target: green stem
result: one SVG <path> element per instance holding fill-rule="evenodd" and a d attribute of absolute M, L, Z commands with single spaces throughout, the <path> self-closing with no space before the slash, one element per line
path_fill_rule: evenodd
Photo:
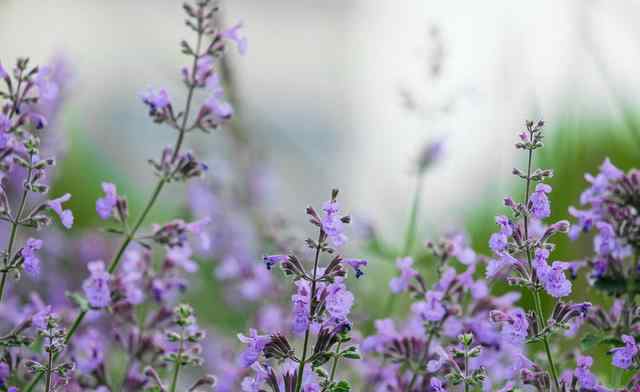
<path fill-rule="evenodd" d="M 47 374 L 45 388 L 45 392 L 49 392 L 51 388 L 51 377 L 53 365 L 54 357 L 53 352 L 49 351 L 48 359 Z"/>
<path fill-rule="evenodd" d="M 127 235 L 119 248 L 111 262 L 108 270 L 110 274 L 114 274 L 125 251 L 128 246 L 133 239 L 157 200 L 157 199 L 167 182 L 166 178 L 161 178 L 155 188 L 150 199 L 136 222 L 131 230 Z M 172 157 L 172 163 L 176 159 L 182 146 L 189 116 L 195 88 L 195 83 L 191 83 L 189 87 L 186 104 L 181 126 L 179 130 L 179 135 L 174 147 L 174 151 Z M 65 343 L 68 343 L 75 333 L 86 315 L 87 311 L 84 310 L 79 313 L 72 326 L 65 338 Z M 202 33 L 199 31 L 196 51 L 194 57 L 191 75 L 195 75 L 198 60 L 200 56 Z M 25 389 L 24 392 L 31 392 L 39 382 L 42 376 L 38 374 Z"/>
<path fill-rule="evenodd" d="M 330 384 L 334 381 L 337 364 L 339 360 L 339 354 L 342 342 L 340 341 L 339 341 L 336 348 L 335 352 L 336 354 L 334 358 L 330 375 L 329 384 Z"/>
<path fill-rule="evenodd" d="M 411 392 L 417 380 L 418 376 L 418 372 L 416 371 L 415 371 L 409 384 L 407 388 L 407 392 Z"/>
<path fill-rule="evenodd" d="M 465 344 L 464 363 L 465 367 L 465 371 L 464 380 L 465 378 L 464 385 L 464 390 L 465 392 L 469 392 L 469 356 L 468 351 L 469 353 L 469 348 L 467 344 Z"/>
<path fill-rule="evenodd" d="M 422 187 L 423 179 L 422 175 L 418 175 L 416 180 L 416 184 L 413 201 L 406 233 L 404 246 L 402 256 L 409 256 L 413 247 L 415 239 L 417 227 L 417 218 L 419 214 L 419 210 L 422 193 Z"/>
<path fill-rule="evenodd" d="M 169 392 L 175 392 L 176 390 L 179 373 L 181 367 L 182 361 L 182 355 L 184 347 L 184 326 L 181 332 L 180 339 L 180 343 L 179 348 L 177 353 L 177 357 L 173 374 L 171 387 Z"/>
<path fill-rule="evenodd" d="M 317 271 L 321 246 L 324 238 L 324 232 L 321 228 L 316 246 L 316 250 L 314 262 L 312 283 L 310 297 L 310 306 L 309 325 L 313 319 L 314 305 L 316 294 L 316 287 Z M 303 352 L 298 371 L 295 392 L 300 392 L 302 385 L 304 367 L 306 363 L 310 331 L 310 324 L 306 329 L 303 347 Z"/>
<path fill-rule="evenodd" d="M 17 230 L 22 218 L 22 214 L 24 210 L 29 192 L 27 188 L 25 188 L 22 194 L 18 210 L 16 216 L 13 217 L 12 222 L 10 236 L 5 255 L 4 265 L 5 269 L 9 266 L 8 265 L 12 258 L 12 253 L 17 235 Z M 0 304 L 2 301 L 6 282 L 9 271 L 5 270 L 2 272 L 2 276 L 0 280 Z M 30 153 L 29 158 L 29 166 L 25 183 L 26 184 L 30 183 L 33 171 L 31 165 L 32 156 Z"/>
<path fill-rule="evenodd" d="M 549 369 L 557 392 L 561 390 L 557 372 L 550 349 L 549 338 L 546 334 L 543 337 L 543 341 L 546 354 L 549 365 Z M 542 330 L 543 330 L 547 327 L 546 320 L 543 314 L 542 303 L 540 294 L 537 288 L 530 289 L 533 296 L 536 310 L 535 312 Z M 529 199 L 531 183 L 531 172 L 533 157 L 533 150 L 529 148 L 528 159 L 526 184 L 524 201 L 525 207 L 529 204 Z M 526 245 L 526 253 L 529 267 L 532 271 L 532 258 L 528 234 L 528 215 L 524 214 L 524 241 Z"/>
<path fill-rule="evenodd" d="M 406 232 L 404 245 L 402 252 L 399 257 L 411 256 L 410 255 L 416 235 L 417 225 L 417 218 L 419 214 L 419 210 L 422 191 L 423 176 L 418 174 L 417 178 L 413 201 Z M 384 315 L 390 315 L 395 303 L 397 295 L 390 295 L 384 308 Z"/>

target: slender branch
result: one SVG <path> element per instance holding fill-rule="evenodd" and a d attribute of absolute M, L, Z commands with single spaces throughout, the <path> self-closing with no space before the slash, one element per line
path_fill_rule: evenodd
<path fill-rule="evenodd" d="M 414 372 L 412 379 L 411 379 L 409 384 L 407 388 L 407 392 L 411 392 L 411 391 L 415 384 L 417 380 L 418 376 L 418 372 Z"/>
<path fill-rule="evenodd" d="M 161 178 L 155 188 L 150 199 L 143 210 L 142 214 L 139 217 L 129 233 L 125 238 L 111 262 L 108 271 L 111 275 L 115 272 L 126 249 L 137 233 L 149 213 L 156 202 L 162 190 L 167 183 L 166 178 Z M 189 86 L 182 123 L 179 132 L 178 138 L 176 141 L 172 158 L 172 162 L 177 158 L 183 143 L 186 131 L 189 114 L 196 86 L 196 82 L 192 81 Z M 67 334 L 65 338 L 65 343 L 68 343 L 74 335 L 88 312 L 83 309 L 78 315 L 75 320 L 72 327 Z M 200 55 L 202 37 L 202 33 L 199 31 L 198 36 L 197 46 L 192 65 L 192 78 L 194 77 Z M 41 375 L 37 375 L 32 381 L 24 390 L 26 392 L 31 392 L 41 379 Z"/>
<path fill-rule="evenodd" d="M 182 355 L 184 348 L 184 327 L 182 327 L 180 337 L 180 341 L 179 348 L 177 354 L 176 361 L 171 384 L 170 392 L 175 392 L 176 390 L 179 373 L 182 363 Z"/>
<path fill-rule="evenodd" d="M 339 341 L 336 348 L 335 352 L 336 354 L 334 358 L 330 375 L 329 383 L 331 384 L 334 380 L 337 366 L 339 359 L 339 355 L 338 355 L 340 351 L 342 342 L 340 341 Z"/>
<path fill-rule="evenodd" d="M 542 337 L 549 366 L 556 390 L 558 392 L 561 390 L 557 372 L 550 349 L 549 338 L 546 334 Z M 545 318 L 543 312 L 540 293 L 538 289 L 534 287 L 530 290 L 534 300 L 536 310 L 535 311 L 539 323 L 544 330 L 547 327 Z M 524 203 L 525 207 L 528 206 L 530 193 L 531 181 L 531 172 L 533 157 L 533 150 L 529 149 L 527 169 L 527 173 Z M 529 225 L 528 215 L 524 213 L 524 241 L 526 245 L 526 254 L 529 267 L 532 268 L 532 258 L 529 240 L 528 223 Z"/>
<path fill-rule="evenodd" d="M 51 378 L 53 363 L 53 359 L 54 355 L 50 352 L 49 351 L 48 359 L 47 372 L 46 383 L 45 392 L 49 392 L 51 388 Z"/>
<path fill-rule="evenodd" d="M 4 265 L 6 268 L 12 257 L 12 252 L 17 234 L 17 230 L 20 223 L 29 192 L 25 186 L 20 201 L 19 208 L 16 215 L 13 218 L 11 222 L 11 228 L 9 240 L 5 254 Z M 9 117 L 10 120 L 17 112 L 17 108 L 20 104 L 21 99 L 20 95 L 21 77 L 18 81 L 16 89 L 16 97 L 14 100 L 14 104 L 10 112 Z M 5 287 L 9 271 L 3 271 L 0 280 L 0 304 L 2 301 Z M 30 152 L 29 157 L 29 166 L 26 179 L 24 185 L 30 183 L 33 171 L 32 167 L 32 155 Z"/>
<path fill-rule="evenodd" d="M 412 207 L 406 233 L 405 242 L 402 256 L 409 256 L 411 252 L 415 239 L 417 226 L 417 218 L 419 214 L 420 204 L 422 193 L 423 176 L 421 174 L 416 177 L 416 185 Z"/>
<path fill-rule="evenodd" d="M 316 248 L 313 271 L 313 277 L 311 286 L 310 301 L 310 305 L 309 324 L 306 329 L 303 347 L 303 353 L 301 358 L 297 376 L 295 392 L 300 392 L 302 385 L 304 367 L 306 363 L 310 331 L 310 324 L 313 318 L 314 303 L 316 296 L 316 288 L 317 272 L 320 253 L 321 245 L 324 239 L 324 232 L 321 227 Z"/>
<path fill-rule="evenodd" d="M 417 222 L 417 218 L 419 214 L 419 209 L 422 193 L 423 175 L 419 174 L 416 180 L 416 184 L 413 201 L 406 232 L 404 246 L 399 257 L 405 257 L 410 256 L 413 245 L 415 239 Z M 383 309 L 385 315 L 390 315 L 394 307 L 397 296 L 395 295 L 390 295 Z"/>
<path fill-rule="evenodd" d="M 469 392 L 469 381 L 468 383 L 469 377 L 469 347 L 466 343 L 465 345 L 464 362 L 465 367 L 464 376 L 464 390 L 465 392 Z"/>

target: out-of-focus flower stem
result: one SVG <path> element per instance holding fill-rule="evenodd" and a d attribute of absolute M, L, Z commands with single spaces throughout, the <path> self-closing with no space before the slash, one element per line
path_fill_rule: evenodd
<path fill-rule="evenodd" d="M 415 240 L 417 226 L 417 221 L 419 213 L 420 202 L 422 194 L 423 182 L 424 178 L 421 172 L 417 177 L 413 201 L 406 232 L 404 246 L 399 257 L 409 257 Z M 385 315 L 390 315 L 394 307 L 396 299 L 396 295 L 391 295 L 388 300 L 386 306 L 384 307 Z"/>
<path fill-rule="evenodd" d="M 115 272 L 126 249 L 135 236 L 154 205 L 167 182 L 166 178 L 161 178 L 158 182 L 149 201 L 145 207 L 142 213 L 125 238 L 115 255 L 109 266 L 108 272 L 111 274 Z M 188 89 L 187 99 L 181 125 L 172 156 L 172 163 L 176 160 L 182 147 L 187 127 L 188 120 L 196 84 L 191 82 Z M 65 338 L 65 343 L 68 343 L 74 335 L 82 322 L 88 311 L 83 309 L 75 319 L 73 324 Z M 192 67 L 191 78 L 195 73 L 198 60 L 200 56 L 202 37 L 202 33 L 198 32 L 197 44 Z M 26 392 L 31 392 L 39 382 L 42 376 L 41 374 L 34 378 L 30 384 L 23 390 Z"/>
<path fill-rule="evenodd" d="M 311 283 L 310 304 L 309 324 L 306 329 L 303 347 L 303 353 L 301 358 L 297 376 L 295 392 L 300 392 L 301 390 L 303 378 L 304 368 L 307 358 L 308 346 L 310 334 L 310 329 L 311 319 L 313 318 L 314 304 L 316 296 L 316 288 L 317 272 L 320 254 L 321 244 L 325 237 L 323 229 L 321 227 L 316 247 L 316 251 L 314 261 L 313 274 L 313 278 Z"/>
<path fill-rule="evenodd" d="M 27 199 L 29 190 L 25 188 L 22 194 L 21 199 L 17 213 L 13 218 L 11 227 L 10 236 L 5 255 L 5 260 L 4 267 L 6 268 L 11 260 L 11 255 L 15 241 L 19 224 Z M 9 120 L 15 115 L 20 104 L 20 92 L 21 80 L 19 80 L 16 89 L 16 96 L 13 107 L 9 115 Z M 8 273 L 9 271 L 3 271 L 0 280 L 0 304 L 2 301 Z M 29 166 L 25 183 L 26 184 L 30 183 L 33 170 Z M 30 153 L 29 158 L 29 164 L 31 164 L 32 156 Z"/>
<path fill-rule="evenodd" d="M 557 372 L 550 349 L 549 338 L 545 333 L 543 336 L 543 342 L 548 362 L 549 362 L 549 369 L 557 392 L 561 390 Z M 536 287 L 530 290 L 534 300 L 535 308 L 535 312 L 542 330 L 546 330 L 547 324 L 543 312 L 540 292 Z M 530 148 L 528 155 L 527 173 L 524 200 L 524 205 L 528 207 L 531 185 L 531 172 L 533 157 L 533 150 Z M 528 226 L 529 221 L 527 216 L 525 213 L 523 222 L 524 226 L 524 241 L 526 245 L 526 252 L 528 264 L 531 269 L 532 266 L 532 259 L 531 250 L 529 245 Z"/>
<path fill-rule="evenodd" d="M 184 326 L 181 331 L 179 348 L 177 352 L 176 362 L 175 364 L 170 391 L 171 392 L 175 392 L 176 390 L 178 379 L 179 374 L 182 363 L 182 358 L 184 347 Z"/>

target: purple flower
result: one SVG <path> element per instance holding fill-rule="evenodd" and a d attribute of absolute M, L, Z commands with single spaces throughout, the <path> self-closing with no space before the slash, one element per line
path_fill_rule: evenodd
<path fill-rule="evenodd" d="M 27 118 L 30 123 L 38 129 L 42 129 L 46 127 L 48 124 L 46 117 L 41 114 L 35 112 L 31 112 L 27 114 Z"/>
<path fill-rule="evenodd" d="M 452 247 L 451 254 L 452 256 L 457 257 L 460 262 L 466 265 L 470 265 L 475 264 L 477 260 L 477 256 L 474 250 L 468 245 L 466 236 L 462 233 L 455 233 L 447 237 Z"/>
<path fill-rule="evenodd" d="M 21 252 L 22 256 L 24 259 L 23 264 L 23 268 L 26 273 L 35 278 L 39 276 L 40 272 L 40 260 L 35 253 L 42 248 L 43 242 L 42 240 L 38 239 L 29 238 Z"/>
<path fill-rule="evenodd" d="M 309 282 L 305 280 L 297 280 L 295 283 L 297 287 L 296 293 L 292 296 L 293 314 L 293 319 L 292 330 L 294 334 L 301 334 L 305 332 L 309 325 L 310 308 L 311 298 L 310 299 L 311 289 Z"/>
<path fill-rule="evenodd" d="M 328 286 L 326 290 L 328 293 L 325 302 L 326 309 L 330 316 L 337 320 L 341 321 L 347 318 L 354 303 L 354 297 L 352 293 L 347 290 L 344 284 L 345 283 L 337 282 Z"/>
<path fill-rule="evenodd" d="M 233 109 L 230 103 L 224 100 L 224 90 L 221 84 L 220 76 L 216 73 L 215 73 L 208 78 L 206 83 L 208 88 L 210 89 L 211 94 L 205 103 L 205 107 L 212 111 L 217 117 L 224 120 L 230 118 L 233 114 Z"/>
<path fill-rule="evenodd" d="M 7 379 L 10 375 L 10 369 L 7 363 L 3 361 L 4 362 L 0 362 L 0 386 L 4 386 Z"/>
<path fill-rule="evenodd" d="M 90 272 L 90 276 L 84 281 L 82 286 L 88 301 L 94 308 L 102 308 L 110 305 L 111 299 L 110 281 L 111 279 L 110 275 L 106 270 L 105 265 L 103 261 L 94 261 L 88 263 L 88 268 Z"/>
<path fill-rule="evenodd" d="M 392 279 L 389 284 L 390 289 L 393 293 L 397 294 L 405 291 L 408 289 L 410 282 L 418 273 L 413 267 L 412 269 L 413 259 L 407 256 L 406 258 L 400 258 L 396 261 L 396 265 L 400 272 L 400 276 Z"/>
<path fill-rule="evenodd" d="M 598 234 L 594 238 L 594 248 L 597 254 L 601 256 L 610 256 L 616 259 L 622 259 L 629 255 L 630 251 L 628 247 L 623 246 L 617 238 L 614 228 L 611 224 L 604 222 L 597 222 L 596 226 L 598 230 Z"/>
<path fill-rule="evenodd" d="M 50 200 L 47 203 L 48 207 L 52 209 L 59 217 L 64 227 L 68 229 L 72 227 L 74 220 L 73 213 L 69 209 L 63 210 L 62 203 L 66 202 L 71 199 L 71 195 L 68 193 L 56 199 Z"/>
<path fill-rule="evenodd" d="M 446 313 L 446 310 L 441 301 L 443 297 L 443 293 L 438 291 L 431 290 L 426 293 L 424 301 L 417 302 L 412 305 L 412 311 L 420 316 L 423 320 L 435 322 L 442 320 Z"/>
<path fill-rule="evenodd" d="M 579 210 L 573 207 L 569 207 L 569 214 L 577 219 L 577 224 L 572 225 L 569 233 L 569 237 L 573 240 L 577 239 L 581 233 L 586 233 L 590 231 L 593 226 L 594 222 L 598 218 L 594 212 L 590 210 L 584 211 Z"/>
<path fill-rule="evenodd" d="M 42 330 L 46 329 L 46 321 L 49 316 L 53 314 L 51 305 L 47 305 L 37 311 L 32 317 L 32 324 L 37 328 Z"/>
<path fill-rule="evenodd" d="M 203 218 L 186 224 L 186 230 L 192 234 L 198 236 L 202 250 L 209 250 L 211 244 L 211 240 L 208 232 L 205 228 L 211 223 L 211 219 L 208 217 Z"/>
<path fill-rule="evenodd" d="M 182 246 L 168 247 L 166 256 L 166 260 L 173 265 L 177 266 L 183 269 L 185 272 L 192 273 L 196 272 L 198 269 L 198 263 L 191 259 L 192 253 L 191 247 L 187 243 Z"/>
<path fill-rule="evenodd" d="M 39 94 L 39 98 L 46 100 L 54 100 L 58 95 L 59 91 L 59 87 L 51 78 L 52 74 L 50 66 L 41 66 L 38 72 L 34 78 L 34 82 L 38 90 Z"/>
<path fill-rule="evenodd" d="M 10 130 L 12 125 L 11 121 L 8 116 L 7 116 L 3 113 L 0 112 L 0 134 L 4 134 Z"/>
<path fill-rule="evenodd" d="M 89 374 L 104 362 L 104 339 L 98 331 L 94 329 L 90 329 L 87 333 L 77 339 L 74 348 L 73 358 L 81 372 L 85 374 Z"/>
<path fill-rule="evenodd" d="M 550 203 L 547 194 L 551 192 L 552 188 L 548 185 L 543 183 L 539 183 L 536 187 L 529 200 L 531 212 L 535 218 L 539 219 L 543 219 L 550 216 L 551 212 L 550 207 Z"/>
<path fill-rule="evenodd" d="M 248 45 L 248 41 L 246 37 L 240 35 L 240 30 L 242 27 L 242 22 L 239 22 L 234 26 L 222 32 L 221 35 L 223 37 L 231 40 L 235 42 L 238 48 L 240 54 L 244 55 L 246 53 Z"/>
<path fill-rule="evenodd" d="M 441 140 L 430 142 L 423 146 L 422 150 L 420 153 L 418 161 L 418 169 L 419 173 L 423 173 L 430 167 L 435 163 L 441 159 L 444 154 L 445 146 L 445 142 Z"/>
<path fill-rule="evenodd" d="M 572 263 L 554 261 L 551 267 L 547 264 L 547 259 L 549 255 L 549 250 L 542 248 L 538 248 L 535 253 L 533 264 L 535 271 L 548 294 L 554 297 L 558 298 L 566 296 L 570 294 L 572 289 L 572 284 L 566 277 L 564 271 L 573 267 Z"/>
<path fill-rule="evenodd" d="M 435 377 L 432 377 L 430 383 L 430 391 L 435 392 L 447 392 L 441 380 Z"/>
<path fill-rule="evenodd" d="M 612 364 L 618 368 L 627 369 L 631 367 L 634 361 L 634 357 L 638 354 L 639 349 L 637 345 L 633 336 L 627 335 L 622 335 L 622 340 L 625 345 L 624 347 L 615 348 L 611 351 L 613 354 Z"/>
<path fill-rule="evenodd" d="M 490 311 L 490 320 L 496 324 L 502 324 L 502 333 L 508 341 L 519 344 L 523 342 L 527 339 L 528 335 L 529 322 L 525 313 L 522 309 L 514 309 L 507 313 L 498 310 Z"/>
<path fill-rule="evenodd" d="M 151 112 L 155 112 L 169 107 L 170 103 L 170 99 L 168 93 L 165 89 L 162 88 L 156 91 L 150 89 L 146 91 L 141 94 L 141 98 L 144 104 L 145 104 L 149 107 Z"/>
<path fill-rule="evenodd" d="M 8 73 L 7 72 L 1 63 L 0 64 L 0 78 L 4 79 L 8 77 Z"/>
<path fill-rule="evenodd" d="M 248 346 L 245 349 L 241 354 L 239 359 L 241 367 L 250 367 L 253 363 L 257 361 L 261 353 L 267 344 L 270 342 L 271 338 L 266 335 L 259 335 L 255 329 L 250 329 L 250 335 L 246 336 L 242 334 L 237 335 L 239 340 Z"/>
<path fill-rule="evenodd" d="M 381 320 L 376 320 L 374 323 L 376 330 L 376 334 L 368 337 L 362 342 L 361 347 L 364 352 L 381 352 L 383 349 L 385 344 L 398 336 L 398 333 L 395 327 L 394 321 L 391 319 L 383 319 Z"/>
<path fill-rule="evenodd" d="M 489 242 L 490 249 L 495 253 L 499 254 L 505 251 L 508 245 L 508 237 L 504 234 L 502 232 L 498 232 L 491 235 Z"/>
<path fill-rule="evenodd" d="M 335 247 L 340 247 L 346 242 L 347 238 L 343 231 L 343 223 L 339 215 L 340 207 L 336 200 L 327 201 L 322 208 L 325 213 L 321 221 L 322 227 L 324 231 L 332 242 Z"/>
<path fill-rule="evenodd" d="M 113 183 L 103 182 L 102 185 L 102 189 L 105 194 L 105 196 L 96 200 L 96 211 L 102 220 L 108 219 L 111 215 L 113 210 L 117 204 L 118 198 L 116 187 Z"/>
<path fill-rule="evenodd" d="M 360 278 L 364 273 L 362 269 L 362 268 L 367 266 L 368 265 L 368 261 L 364 259 L 343 259 L 341 262 L 350 266 L 353 268 L 356 274 L 356 278 Z"/>
<path fill-rule="evenodd" d="M 587 389 L 594 389 L 597 384 L 597 379 L 594 374 L 590 371 L 593 361 L 592 357 L 588 356 L 583 356 L 581 355 L 576 358 L 577 367 L 574 373 L 581 387 Z"/>
<path fill-rule="evenodd" d="M 496 277 L 505 271 L 509 270 L 513 266 L 520 262 L 508 253 L 504 253 L 497 258 L 489 260 L 486 270 L 486 278 L 490 279 Z"/>
<path fill-rule="evenodd" d="M 513 223 L 505 216 L 497 216 L 496 218 L 496 222 L 499 226 L 500 228 L 500 232 L 506 235 L 507 236 L 511 236 L 513 233 Z"/>
<path fill-rule="evenodd" d="M 322 390 L 321 389 L 320 385 L 315 382 L 311 382 L 304 385 L 303 384 L 302 392 L 319 392 Z"/>
<path fill-rule="evenodd" d="M 208 78 L 212 75 L 215 62 L 213 56 L 207 55 L 206 56 L 200 57 L 197 62 L 196 69 L 194 77 L 198 84 L 204 84 Z"/>
<path fill-rule="evenodd" d="M 263 260 L 268 270 L 272 269 L 274 265 L 284 262 L 288 259 L 288 255 L 268 255 L 270 256 L 265 256 L 264 255 Z"/>
<path fill-rule="evenodd" d="M 554 261 L 551 267 L 547 269 L 541 277 L 539 271 L 538 273 L 548 294 L 556 298 L 567 296 L 571 293 L 572 288 L 572 284 L 566 277 L 564 271 L 570 268 L 570 264 L 565 262 Z"/>

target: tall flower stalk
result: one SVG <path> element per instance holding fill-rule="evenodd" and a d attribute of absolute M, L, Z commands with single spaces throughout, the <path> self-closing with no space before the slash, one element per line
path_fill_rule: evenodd
<path fill-rule="evenodd" d="M 70 199 L 70 194 L 29 207 L 31 197 L 47 193 L 49 188 L 44 182 L 46 170 L 55 164 L 54 158 L 50 157 L 45 159 L 41 158 L 40 133 L 47 125 L 47 120 L 38 110 L 38 104 L 56 99 L 60 87 L 51 78 L 49 66 L 32 67 L 28 58 L 22 58 L 17 60 L 11 76 L 0 63 L 0 76 L 6 87 L 6 91 L 0 91 L 0 99 L 5 101 L 0 109 L 0 178 L 5 184 L 0 187 L 0 219 L 9 223 L 9 237 L 5 249 L 2 253 L 3 262 L 0 279 L 0 303 L 4 297 L 8 275 L 14 273 L 17 277 L 23 270 L 32 276 L 37 276 L 40 270 L 39 259 L 34 254 L 42 245 L 40 240 L 30 239 L 26 241 L 32 244 L 16 250 L 19 227 L 40 229 L 52 222 L 46 211 L 51 211 L 59 215 L 64 226 L 69 229 L 73 223 L 73 216 L 70 210 L 63 210 L 62 203 Z M 19 182 L 21 190 L 15 210 L 11 208 L 11 195 L 7 194 L 7 182 L 13 181 Z M 17 180 L 23 172 L 21 180 Z"/>
<path fill-rule="evenodd" d="M 510 197 L 504 198 L 504 204 L 513 212 L 513 220 L 505 216 L 495 217 L 501 231 L 492 235 L 489 244 L 495 256 L 487 265 L 487 276 L 491 278 L 506 276 L 509 283 L 524 287 L 529 291 L 534 301 L 534 308 L 526 314 L 522 313 L 507 315 L 501 312 L 492 312 L 492 319 L 496 324 L 510 323 L 509 331 L 517 325 L 517 329 L 528 342 L 542 342 L 545 350 L 548 371 L 554 390 L 558 392 L 562 391 L 559 375 L 551 349 L 550 340 L 551 335 L 558 331 L 575 317 L 585 317 L 591 306 L 591 303 L 571 304 L 556 302 L 550 323 L 544 312 L 541 295 L 543 291 L 556 299 L 567 296 L 571 293 L 572 285 L 565 275 L 565 271 L 576 267 L 570 263 L 555 261 L 549 265 L 547 260 L 555 246 L 548 240 L 556 234 L 569 232 L 569 222 L 559 221 L 547 227 L 542 226 L 542 220 L 549 217 L 551 213 L 548 195 L 553 189 L 543 181 L 553 176 L 553 171 L 546 169 L 533 169 L 534 152 L 543 146 L 543 123 L 526 122 L 526 130 L 519 134 L 520 141 L 516 144 L 517 148 L 527 151 L 527 170 L 514 169 L 513 174 L 525 182 L 523 202 L 516 202 Z M 535 236 L 532 236 L 532 225 L 535 221 L 537 227 Z M 559 312 L 559 309 L 572 309 L 570 314 Z M 545 383 L 544 379 L 541 375 L 536 385 Z M 532 191 L 533 183 L 537 184 Z"/>
<path fill-rule="evenodd" d="M 245 378 L 242 383 L 243 391 L 264 390 L 265 383 L 274 392 L 280 392 L 283 384 L 285 392 L 348 391 L 351 385 L 345 380 L 335 381 L 337 363 L 343 358 L 360 359 L 357 348 L 353 345 L 342 350 L 342 345 L 350 340 L 349 333 L 352 327 L 348 317 L 355 298 L 346 286 L 346 265 L 354 270 L 356 277 L 363 275 L 363 267 L 367 265 L 367 260 L 342 258 L 337 252 L 347 239 L 343 231 L 343 225 L 350 222 L 350 217 L 340 215 L 340 209 L 337 201 L 338 191 L 334 190 L 329 201 L 324 204 L 322 214 L 309 206 L 306 211 L 311 223 L 319 229 L 317 239 L 308 238 L 305 243 L 313 252 L 312 270 L 308 271 L 303 260 L 294 255 L 271 255 L 264 258 L 268 270 L 278 263 L 286 275 L 293 277 L 296 291 L 292 298 L 292 334 L 303 336 L 302 351 L 299 355 L 292 347 L 285 335 L 274 331 L 269 335 L 261 335 L 253 328 L 249 336 L 239 335 L 239 339 L 248 346 L 240 356 L 240 363 L 255 370 L 255 376 Z M 332 255 L 331 261 L 322 264 L 322 254 Z M 274 369 L 273 361 L 278 361 L 280 370 Z M 330 372 L 323 368 L 326 363 L 331 365 Z"/>
<path fill-rule="evenodd" d="M 119 198 L 111 184 L 103 184 L 106 195 L 97 205 L 97 209 L 102 218 L 114 217 L 121 225 L 121 229 L 111 229 L 112 232 L 122 235 L 123 239 L 106 270 L 100 287 L 107 287 L 106 297 L 109 297 L 108 282 L 116 271 L 130 243 L 143 241 L 147 236 L 139 237 L 138 233 L 166 185 L 172 182 L 183 181 L 200 176 L 206 169 L 206 165 L 198 162 L 190 152 L 183 153 L 182 148 L 187 135 L 194 130 L 209 131 L 217 128 L 231 117 L 233 112 L 231 107 L 224 99 L 224 93 L 215 67 L 216 59 L 223 55 L 227 44 L 231 41 L 236 43 L 242 54 L 246 49 L 246 41 L 238 32 L 239 25 L 221 32 L 215 24 L 213 15 L 219 9 L 208 0 L 197 0 L 194 5 L 184 3 L 184 9 L 187 14 L 186 25 L 197 34 L 194 47 L 186 41 L 181 42 L 181 51 L 191 59 L 190 67 L 182 69 L 182 77 L 187 89 L 185 105 L 183 111 L 175 112 L 167 91 L 162 89 L 156 91 L 150 90 L 142 95 L 142 100 L 149 110 L 149 114 L 154 122 L 167 125 L 177 131 L 177 137 L 173 147 L 165 148 L 159 161 L 150 161 L 159 179 L 148 201 L 137 219 L 131 224 L 127 221 L 128 215 L 125 199 Z M 95 294 L 94 283 L 88 290 L 85 286 L 88 301 L 79 300 L 80 310 L 63 340 L 65 344 L 69 343 L 90 310 L 106 306 L 109 302 L 108 298 L 98 304 L 91 300 L 91 295 Z M 201 107 L 192 121 L 191 118 L 193 102 L 196 90 L 206 88 L 210 96 Z M 39 382 L 41 375 L 37 375 L 24 391 L 32 391 Z M 151 238 L 163 244 L 164 238 L 157 233 Z M 182 231 L 192 229 L 187 225 Z"/>

